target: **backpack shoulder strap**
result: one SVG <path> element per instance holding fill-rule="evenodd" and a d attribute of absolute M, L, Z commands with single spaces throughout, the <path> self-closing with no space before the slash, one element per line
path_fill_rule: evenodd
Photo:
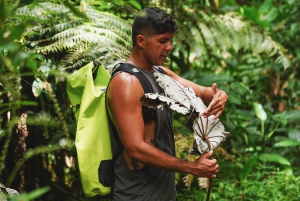
<path fill-rule="evenodd" d="M 150 82 L 142 71 L 135 66 L 129 63 L 120 63 L 114 66 L 111 76 L 111 80 L 112 80 L 114 76 L 121 72 L 126 72 L 136 76 L 139 80 L 143 88 L 145 94 L 146 93 L 155 93 L 153 88 Z M 148 117 L 153 111 L 153 109 L 145 106 L 143 106 L 143 116 L 144 122 L 147 122 L 149 120 Z M 114 135 L 114 139 L 115 139 L 119 147 L 123 147 L 122 143 L 121 142 L 117 136 L 116 138 L 116 131 L 111 128 L 111 130 Z M 166 74 L 163 69 L 157 66 L 154 66 L 153 69 L 154 71 Z"/>
<path fill-rule="evenodd" d="M 114 67 L 116 68 L 113 70 L 111 78 L 112 78 L 116 75 L 121 72 L 126 72 L 136 76 L 139 80 L 143 88 L 145 93 L 154 93 L 154 91 L 151 85 L 151 84 L 144 74 L 135 66 L 129 63 L 120 63 L 120 65 Z"/>

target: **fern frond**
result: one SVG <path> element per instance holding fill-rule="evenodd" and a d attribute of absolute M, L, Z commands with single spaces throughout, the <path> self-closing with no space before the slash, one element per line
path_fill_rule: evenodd
<path fill-rule="evenodd" d="M 182 50 L 185 49 L 187 45 L 190 47 L 195 54 L 196 57 L 202 57 L 203 59 L 207 58 L 208 53 L 202 37 L 200 33 L 197 28 L 194 27 L 190 21 L 185 21 L 187 22 L 183 23 L 179 21 L 178 23 L 179 27 L 179 31 L 175 35 L 175 41 L 176 49 Z"/>
<path fill-rule="evenodd" d="M 197 54 L 198 59 L 204 61 L 214 56 L 219 56 L 223 53 L 229 52 L 233 50 L 237 54 L 240 50 L 245 51 L 249 51 L 256 55 L 264 53 L 271 57 L 277 57 L 276 61 L 282 63 L 286 68 L 289 64 L 288 58 L 284 54 L 284 50 L 270 37 L 265 33 L 261 32 L 250 24 L 250 22 L 245 21 L 241 15 L 235 12 L 230 12 L 223 14 L 216 14 L 206 10 L 193 10 L 193 12 L 186 10 L 187 15 L 182 15 L 179 17 L 184 17 L 183 22 L 192 22 L 192 25 L 179 23 L 180 27 L 178 35 L 180 36 L 176 38 L 176 45 L 181 45 L 181 43 L 188 44 Z M 189 37 L 186 37 L 188 32 Z M 208 54 L 208 57 L 203 56 Z M 197 50 L 193 47 L 199 48 Z M 182 39 L 186 39 L 181 42 Z M 180 33 L 185 32 L 187 33 Z"/>
<path fill-rule="evenodd" d="M 66 7 L 62 4 L 58 4 L 47 2 L 42 2 L 31 6 L 25 6 L 17 10 L 16 17 L 27 16 L 27 21 L 31 21 L 35 24 L 26 29 L 24 36 L 32 49 L 30 51 L 40 52 L 50 56 L 51 54 L 64 53 L 61 59 L 59 66 L 66 69 L 73 68 L 78 68 L 94 59 L 101 59 L 110 57 L 112 59 L 107 59 L 106 62 L 124 59 L 123 55 L 128 56 L 130 47 L 131 49 L 131 38 L 130 34 L 131 30 L 130 24 L 126 21 L 118 17 L 108 13 L 98 11 L 88 6 L 83 12 L 88 18 L 89 22 L 85 22 L 77 17 Z"/>
<path fill-rule="evenodd" d="M 38 31 L 43 35 L 47 33 L 58 33 L 68 29 L 73 28 L 78 26 L 83 23 L 82 22 L 81 20 L 69 20 L 62 22 L 58 24 L 53 25 L 49 27 L 41 28 L 41 25 L 28 28 L 25 34 L 29 35 L 30 33 L 30 31 Z"/>
<path fill-rule="evenodd" d="M 205 42 L 207 47 L 212 50 L 216 50 L 215 49 L 214 47 L 216 46 L 215 39 L 211 31 L 211 29 L 209 29 L 209 27 L 205 24 L 200 23 L 198 26 L 201 33 L 202 33 L 202 37 Z"/>
<path fill-rule="evenodd" d="M 100 45 L 95 44 L 88 49 L 84 49 L 84 51 L 80 50 L 77 50 L 69 54 L 60 62 L 65 65 L 67 69 L 69 69 L 78 68 L 82 66 L 82 64 L 86 65 L 89 61 L 97 59 L 98 60 L 110 71 L 110 67 L 111 69 L 116 63 L 117 62 L 125 61 L 128 57 L 129 55 L 129 51 L 124 49 L 123 51 L 125 51 L 120 55 L 112 52 L 116 52 L 120 53 L 121 49 L 112 49 L 108 52 L 107 48 Z"/>
<path fill-rule="evenodd" d="M 15 13 L 18 16 L 29 16 L 33 17 L 37 19 L 43 20 L 47 20 L 52 19 L 53 21 L 53 17 L 56 15 L 66 15 L 69 11 L 69 9 L 64 6 L 65 5 L 49 2 L 41 2 L 39 3 L 30 5 L 18 8 Z"/>
<path fill-rule="evenodd" d="M 201 24 L 205 24 L 208 29 L 210 29 L 211 33 L 211 34 L 208 39 L 210 39 L 207 41 L 212 41 L 211 48 L 210 46 L 211 51 L 216 52 L 214 53 L 219 53 L 225 50 L 231 43 L 225 42 L 228 41 L 228 31 L 226 31 L 222 28 L 220 29 L 218 25 L 218 15 L 216 15 L 210 12 L 206 12 L 202 11 L 200 13 L 199 11 L 200 18 L 203 20 L 199 20 Z M 204 36 L 206 36 L 205 32 L 204 31 Z M 202 25 L 198 25 L 202 27 L 204 26 Z M 206 32 L 208 32 L 207 29 Z M 209 44 L 211 43 L 206 43 Z"/>

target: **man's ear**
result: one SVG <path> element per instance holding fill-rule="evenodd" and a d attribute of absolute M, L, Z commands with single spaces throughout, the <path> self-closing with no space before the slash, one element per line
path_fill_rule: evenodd
<path fill-rule="evenodd" d="M 146 40 L 145 36 L 141 35 L 138 35 L 137 38 L 137 45 L 141 48 L 143 48 Z"/>

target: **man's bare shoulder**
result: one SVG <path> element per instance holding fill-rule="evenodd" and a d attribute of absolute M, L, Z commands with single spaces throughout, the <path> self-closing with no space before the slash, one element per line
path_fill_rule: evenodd
<path fill-rule="evenodd" d="M 109 113 L 114 122 L 119 120 L 123 122 L 127 122 L 127 120 L 132 119 L 127 117 L 131 115 L 135 116 L 141 116 L 141 109 L 142 103 L 141 105 L 140 99 L 144 93 L 143 89 L 137 77 L 126 72 L 122 72 L 117 74 L 111 81 L 108 87 L 107 92 L 107 104 Z"/>
<path fill-rule="evenodd" d="M 121 72 L 114 76 L 109 85 L 108 90 L 109 93 L 119 93 L 119 95 L 125 94 L 123 95 L 130 94 L 130 95 L 134 94 L 142 96 L 143 94 L 143 90 L 142 86 L 140 82 L 136 76 L 126 72 Z"/>
<path fill-rule="evenodd" d="M 140 84 L 139 80 L 138 79 L 136 76 L 131 74 L 127 72 L 121 72 L 117 74 L 112 78 L 112 79 L 110 84 L 114 84 L 118 83 L 116 84 L 132 85 L 136 85 Z"/>

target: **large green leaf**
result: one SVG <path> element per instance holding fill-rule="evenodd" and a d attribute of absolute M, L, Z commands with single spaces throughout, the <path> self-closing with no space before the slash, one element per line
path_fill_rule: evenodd
<path fill-rule="evenodd" d="M 287 166 L 290 166 L 291 164 L 286 158 L 278 154 L 270 154 L 264 153 L 266 154 L 262 154 L 260 157 L 260 161 L 261 160 L 265 162 L 272 162 Z"/>
<path fill-rule="evenodd" d="M 29 193 L 28 194 L 28 198 L 31 200 L 33 200 L 41 196 L 47 192 L 51 189 L 49 186 L 45 186 L 47 187 L 40 188 L 33 191 Z"/>
<path fill-rule="evenodd" d="M 39 197 L 41 196 L 50 190 L 50 187 L 48 186 L 44 187 L 43 187 L 32 191 L 28 193 L 22 193 L 19 195 L 14 196 L 10 197 L 10 200 L 13 201 L 27 201 L 34 200 Z"/>
<path fill-rule="evenodd" d="M 277 147 L 291 147 L 300 146 L 300 142 L 295 140 L 285 140 L 281 141 L 277 143 L 276 142 L 274 146 Z"/>
<path fill-rule="evenodd" d="M 244 167 L 240 175 L 240 179 L 242 180 L 246 180 L 249 173 L 250 173 L 257 161 L 258 157 L 257 153 L 255 153 L 248 161 L 244 166 Z"/>
<path fill-rule="evenodd" d="M 142 8 L 139 2 L 134 0 L 131 0 L 127 2 L 129 3 L 136 8 L 136 9 L 141 10 Z"/>

